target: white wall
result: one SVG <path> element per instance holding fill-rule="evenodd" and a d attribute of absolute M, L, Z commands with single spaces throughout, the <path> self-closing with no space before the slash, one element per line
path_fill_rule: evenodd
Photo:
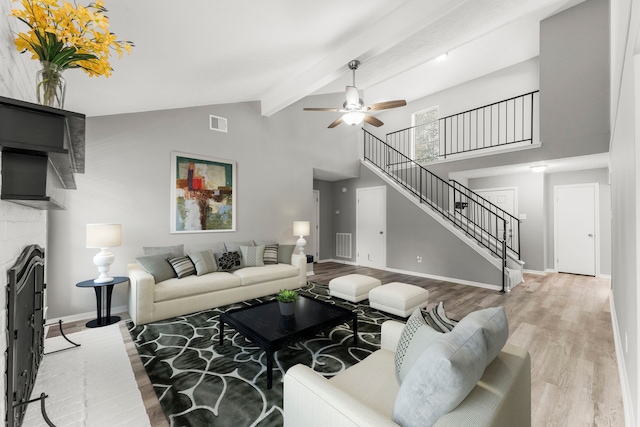
<path fill-rule="evenodd" d="M 6 348 L 6 301 L 7 271 L 13 264 L 26 246 L 32 244 L 38 244 L 45 249 L 45 256 L 49 255 L 46 249 L 47 239 L 46 235 L 47 219 L 46 211 L 26 207 L 0 200 L 0 354 L 4 355 Z M 10 0 L 0 0 L 0 26 L 3 30 L 0 34 L 0 96 L 23 100 L 31 102 L 35 102 L 35 74 L 39 67 L 37 62 L 30 59 L 30 55 L 22 55 L 14 48 L 13 35 L 17 30 L 17 19 L 6 16 L 10 13 L 12 4 Z M 5 401 L 3 398 L 0 402 L 0 412 L 3 418 L 6 411 Z M 6 368 L 5 356 L 1 356 L 0 361 L 0 369 L 3 373 Z M 3 390 L 5 378 L 3 374 L 0 380 Z M 47 271 L 49 266 L 47 257 L 46 261 Z"/>
<path fill-rule="evenodd" d="M 78 189 L 67 193 L 66 200 L 67 210 L 50 212 L 50 239 L 52 267 L 49 278 L 49 305 L 52 318 L 95 313 L 95 295 L 90 290 L 75 288 L 76 283 L 96 276 L 97 271 L 91 260 L 97 250 L 85 248 L 85 224 L 97 222 L 122 223 L 122 246 L 111 249 L 116 258 L 110 270 L 113 275 L 127 276 L 127 265 L 143 254 L 142 247 L 179 244 L 202 245 L 208 242 L 238 241 L 253 239 L 275 239 L 282 243 L 296 243 L 291 229 L 293 220 L 312 219 L 313 168 L 352 174 L 357 161 L 358 129 L 345 126 L 330 130 L 325 127 L 335 118 L 328 114 L 303 112 L 300 103 L 269 118 L 261 117 L 259 104 L 255 102 L 189 108 L 88 118 L 87 123 L 86 154 L 86 173 L 76 176 Z M 237 232 L 173 234 L 169 233 L 170 189 L 170 153 L 177 151 L 237 161 Z M 209 114 L 228 118 L 228 134 L 209 130 Z M 113 308 L 126 307 L 127 285 L 114 287 Z M 327 95 L 308 101 L 322 105 L 336 105 L 336 97 Z"/>
<path fill-rule="evenodd" d="M 638 362 L 640 354 L 640 335 L 638 311 L 640 293 L 638 293 L 640 252 L 640 239 L 638 225 L 640 218 L 640 186 L 638 182 L 638 168 L 640 164 L 640 128 L 640 58 L 637 54 L 638 50 L 637 38 L 640 26 L 640 0 L 612 2 L 612 22 L 617 24 L 613 29 L 612 41 L 616 44 L 611 48 L 614 53 L 611 75 L 614 83 L 612 93 L 612 133 L 610 155 L 612 215 L 612 301 L 618 358 L 621 375 L 627 426 L 637 426 L 640 395 L 639 391 L 640 373 Z"/>

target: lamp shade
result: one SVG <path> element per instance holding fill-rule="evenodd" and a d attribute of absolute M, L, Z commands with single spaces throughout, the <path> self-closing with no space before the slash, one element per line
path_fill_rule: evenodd
<path fill-rule="evenodd" d="M 121 246 L 121 224 L 86 224 L 86 248 L 103 248 Z"/>
<path fill-rule="evenodd" d="M 296 236 L 309 236 L 310 234 L 310 222 L 308 221 L 294 221 L 293 226 L 293 234 Z"/>

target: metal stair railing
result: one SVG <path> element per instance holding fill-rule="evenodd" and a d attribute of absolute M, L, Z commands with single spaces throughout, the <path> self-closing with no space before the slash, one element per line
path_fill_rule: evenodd
<path fill-rule="evenodd" d="M 535 91 L 448 116 L 430 122 L 386 134 L 386 143 L 405 155 L 419 162 L 428 162 L 453 155 L 520 143 L 533 143 L 535 113 L 540 91 Z M 418 158 L 416 141 L 422 139 L 426 147 L 426 157 Z"/>
<path fill-rule="evenodd" d="M 502 292 L 505 292 L 505 274 L 507 254 L 507 233 L 508 221 L 478 200 L 486 200 L 477 195 L 477 199 L 469 196 L 471 190 L 453 185 L 432 173 L 416 162 L 364 129 L 364 159 L 377 167 L 390 178 L 419 199 L 420 203 L 428 205 L 455 226 L 499 258 L 502 262 Z"/>

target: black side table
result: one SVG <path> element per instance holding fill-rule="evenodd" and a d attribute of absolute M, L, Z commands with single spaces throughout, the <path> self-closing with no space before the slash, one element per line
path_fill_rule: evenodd
<path fill-rule="evenodd" d="M 110 325 L 118 322 L 121 318 L 118 316 L 111 316 L 111 302 L 113 287 L 116 284 L 123 283 L 129 281 L 128 277 L 118 276 L 120 277 L 114 277 L 112 281 L 101 283 L 95 283 L 92 279 L 77 283 L 76 286 L 83 288 L 94 288 L 96 296 L 97 308 L 97 319 L 90 321 L 85 325 L 89 328 L 95 328 Z M 103 298 L 103 294 L 106 294 L 106 303 Z M 105 312 L 106 316 L 103 316 L 103 312 Z"/>

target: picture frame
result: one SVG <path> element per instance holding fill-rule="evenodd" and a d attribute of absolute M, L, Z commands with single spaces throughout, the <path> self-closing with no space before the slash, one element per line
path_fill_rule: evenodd
<path fill-rule="evenodd" d="M 171 215 L 171 233 L 231 232 L 236 230 L 236 202 L 237 198 L 236 183 L 236 162 L 229 160 L 200 155 L 178 152 L 171 152 L 171 199 L 170 203 Z"/>

